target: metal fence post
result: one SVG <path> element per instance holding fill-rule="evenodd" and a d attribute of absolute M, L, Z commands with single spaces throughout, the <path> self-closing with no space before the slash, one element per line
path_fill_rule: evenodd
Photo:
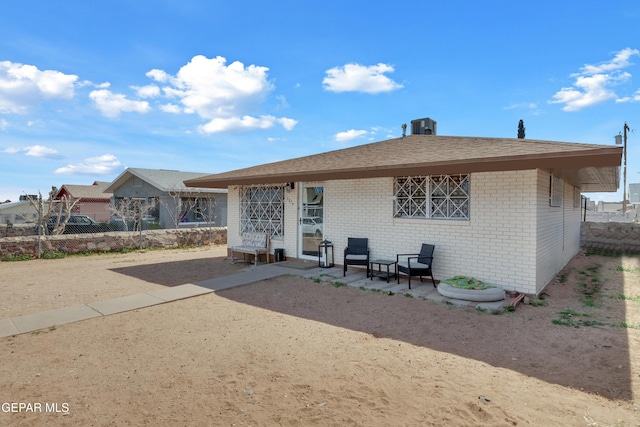
<path fill-rule="evenodd" d="M 38 252 L 37 259 L 41 258 L 42 254 L 42 245 L 41 241 L 43 232 L 43 205 L 41 193 L 39 191 L 38 196 L 39 194 L 38 203 L 38 240 L 37 238 L 38 246 Z"/>

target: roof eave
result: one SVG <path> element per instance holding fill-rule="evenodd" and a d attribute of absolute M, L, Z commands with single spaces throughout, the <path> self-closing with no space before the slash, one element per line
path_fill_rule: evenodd
<path fill-rule="evenodd" d="M 185 185 L 189 187 L 224 188 L 234 185 L 269 184 L 289 182 L 357 179 L 414 175 L 431 175 L 488 172 L 516 170 L 601 168 L 616 167 L 620 165 L 620 151 L 614 147 L 579 152 L 559 153 L 553 153 L 545 155 L 507 156 L 499 158 L 481 158 L 442 162 L 429 162 L 395 165 L 385 165 L 346 169 L 336 169 L 248 175 L 244 176 L 230 172 L 193 179 L 185 181 Z"/>

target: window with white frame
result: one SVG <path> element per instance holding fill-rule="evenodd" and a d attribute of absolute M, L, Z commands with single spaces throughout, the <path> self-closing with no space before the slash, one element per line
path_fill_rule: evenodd
<path fill-rule="evenodd" d="M 573 205 L 574 208 L 580 208 L 581 206 L 582 199 L 581 196 L 581 192 L 579 187 L 573 187 L 574 190 Z"/>
<path fill-rule="evenodd" d="M 438 175 L 436 176 L 419 176 L 395 177 L 394 182 L 394 217 L 406 218 L 468 219 L 470 215 L 470 179 L 469 175 Z"/>
<path fill-rule="evenodd" d="M 240 188 L 240 228 L 241 232 L 268 232 L 272 238 L 277 237 L 283 237 L 284 231 L 284 188 L 280 186 L 244 186 Z"/>
<path fill-rule="evenodd" d="M 561 207 L 563 198 L 564 186 L 564 181 L 561 179 L 551 174 L 550 179 L 550 184 L 549 205 L 553 207 Z"/>

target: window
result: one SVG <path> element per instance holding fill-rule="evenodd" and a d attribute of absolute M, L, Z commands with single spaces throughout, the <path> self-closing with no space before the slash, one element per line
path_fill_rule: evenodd
<path fill-rule="evenodd" d="M 573 187 L 574 190 L 573 205 L 574 208 L 580 208 L 582 203 L 581 192 L 579 187 Z"/>
<path fill-rule="evenodd" d="M 394 217 L 411 218 L 465 219 L 470 219 L 469 205 L 470 181 L 469 175 L 438 175 L 440 176 L 416 177 L 396 177 L 394 181 L 394 194 L 395 198 Z"/>
<path fill-rule="evenodd" d="M 266 186 L 264 187 L 241 187 L 240 190 L 240 226 L 241 232 L 268 232 L 272 238 L 277 237 L 283 237 L 284 225 L 284 188 L 276 186 Z"/>
<path fill-rule="evenodd" d="M 553 207 L 562 207 L 562 202 L 563 196 L 564 184 L 563 180 L 552 175 L 550 177 L 550 188 L 549 201 L 549 205 Z"/>

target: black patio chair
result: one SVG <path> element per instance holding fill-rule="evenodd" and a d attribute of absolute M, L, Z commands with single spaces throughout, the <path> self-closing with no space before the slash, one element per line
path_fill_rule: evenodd
<path fill-rule="evenodd" d="M 423 276 L 430 276 L 430 277 L 435 288 L 436 287 L 436 283 L 433 277 L 432 270 L 433 255 L 435 246 L 430 244 L 422 244 L 421 250 L 419 254 L 397 254 L 397 269 L 398 273 L 397 278 L 397 283 L 400 284 L 400 273 L 405 273 L 408 277 L 409 285 L 409 289 L 411 289 L 411 277 L 419 276 L 421 283 Z"/>
<path fill-rule="evenodd" d="M 348 238 L 348 245 L 344 251 L 343 267 L 344 266 L 343 276 L 346 276 L 347 266 L 350 265 L 365 265 L 367 270 L 367 277 L 369 277 L 369 259 L 368 238 Z"/>

